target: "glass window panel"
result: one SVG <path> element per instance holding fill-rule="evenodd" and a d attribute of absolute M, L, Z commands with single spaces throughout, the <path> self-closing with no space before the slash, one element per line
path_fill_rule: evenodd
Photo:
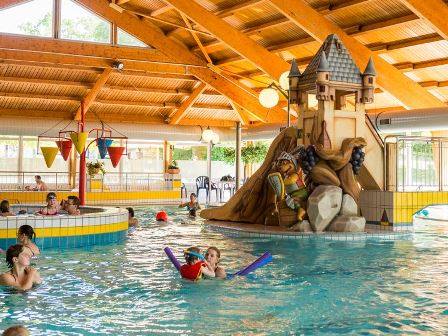
<path fill-rule="evenodd" d="M 117 28 L 117 42 L 119 45 L 123 45 L 141 47 L 148 47 L 147 45 L 132 35 L 119 28 Z"/>
<path fill-rule="evenodd" d="M 61 9 L 61 38 L 67 39 L 87 41 L 107 43 L 110 43 L 111 25 L 110 23 L 70 0 L 62 0 Z"/>
<path fill-rule="evenodd" d="M 0 32 L 48 37 L 52 37 L 52 21 L 53 1 L 47 0 L 32 0 L 16 6 L 10 7 L 0 11 Z"/>

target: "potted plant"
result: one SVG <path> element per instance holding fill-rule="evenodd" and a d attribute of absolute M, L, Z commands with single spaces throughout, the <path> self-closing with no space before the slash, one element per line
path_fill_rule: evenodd
<path fill-rule="evenodd" d="M 171 164 L 168 166 L 167 171 L 168 174 L 179 174 L 180 172 L 180 170 L 176 161 L 174 159 Z"/>
<path fill-rule="evenodd" d="M 104 163 L 97 160 L 96 162 L 88 162 L 86 165 L 88 174 L 92 179 L 96 175 L 100 173 L 104 175 L 106 172 L 104 167 Z"/>

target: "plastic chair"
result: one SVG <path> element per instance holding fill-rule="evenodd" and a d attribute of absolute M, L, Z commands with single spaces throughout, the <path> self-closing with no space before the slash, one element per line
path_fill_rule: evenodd
<path fill-rule="evenodd" d="M 200 176 L 196 178 L 196 194 L 199 199 L 199 192 L 201 189 L 205 189 L 207 198 L 208 198 L 209 194 L 209 178 L 206 176 Z M 218 200 L 218 188 L 213 182 L 211 185 L 211 190 L 216 192 L 216 200 Z"/>
<path fill-rule="evenodd" d="M 222 200 L 225 192 L 225 191 L 229 191 L 229 197 L 231 197 L 235 192 L 235 185 L 233 185 L 229 183 L 224 183 L 223 186 L 222 190 L 220 190 L 221 198 Z"/>

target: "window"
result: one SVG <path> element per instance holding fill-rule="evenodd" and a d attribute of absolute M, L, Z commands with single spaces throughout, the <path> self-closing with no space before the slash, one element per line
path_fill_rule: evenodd
<path fill-rule="evenodd" d="M 0 171 L 11 171 L 16 172 L 18 168 L 19 146 L 19 137 L 2 137 L 0 140 Z"/>
<path fill-rule="evenodd" d="M 123 45 L 141 47 L 148 47 L 147 45 L 132 35 L 119 28 L 117 28 L 117 42 L 119 45 Z"/>
<path fill-rule="evenodd" d="M 111 43 L 111 24 L 107 21 L 69 0 L 62 0 L 61 5 L 61 38 L 67 39 L 87 41 L 107 43 Z"/>
<path fill-rule="evenodd" d="M 329 79 L 329 75 L 327 73 L 325 76 L 326 81 L 327 80 Z"/>
<path fill-rule="evenodd" d="M 59 152 L 56 156 L 55 160 L 50 168 L 47 168 L 44 158 L 40 149 L 38 145 L 37 137 L 25 137 L 23 143 L 23 171 L 28 172 L 32 172 L 38 174 L 43 174 L 51 172 L 61 172 L 65 173 L 68 172 L 68 160 L 66 163 Z M 53 141 L 39 141 L 39 146 L 42 147 L 43 146 L 56 147 L 56 143 Z M 45 182 L 53 183 L 55 181 L 51 180 L 48 180 L 49 176 Z M 53 174 L 51 178 L 53 179 Z"/>
<path fill-rule="evenodd" d="M 325 92 L 325 86 L 321 85 L 320 87 L 319 85 L 319 92 Z"/>
<path fill-rule="evenodd" d="M 373 79 L 374 78 L 370 77 L 369 76 L 368 81 L 369 84 L 373 84 Z"/>
<path fill-rule="evenodd" d="M 32 0 L 19 5 L 7 8 L 4 10 L 0 11 L 0 32 L 16 34 L 20 34 L 37 36 L 50 37 L 52 36 L 52 23 L 53 1 L 45 0 Z"/>

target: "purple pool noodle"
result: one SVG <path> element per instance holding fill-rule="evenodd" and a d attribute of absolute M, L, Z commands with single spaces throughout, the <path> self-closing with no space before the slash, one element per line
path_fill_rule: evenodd
<path fill-rule="evenodd" d="M 247 266 L 243 269 L 235 273 L 228 276 L 228 278 L 232 278 L 237 275 L 242 276 L 244 276 L 267 264 L 268 263 L 272 260 L 272 255 L 268 252 L 266 252 L 256 260 Z"/>
<path fill-rule="evenodd" d="M 170 260 L 179 272 L 181 265 L 180 263 L 174 255 L 170 248 L 169 247 L 165 247 L 164 250 L 166 254 Z"/>

